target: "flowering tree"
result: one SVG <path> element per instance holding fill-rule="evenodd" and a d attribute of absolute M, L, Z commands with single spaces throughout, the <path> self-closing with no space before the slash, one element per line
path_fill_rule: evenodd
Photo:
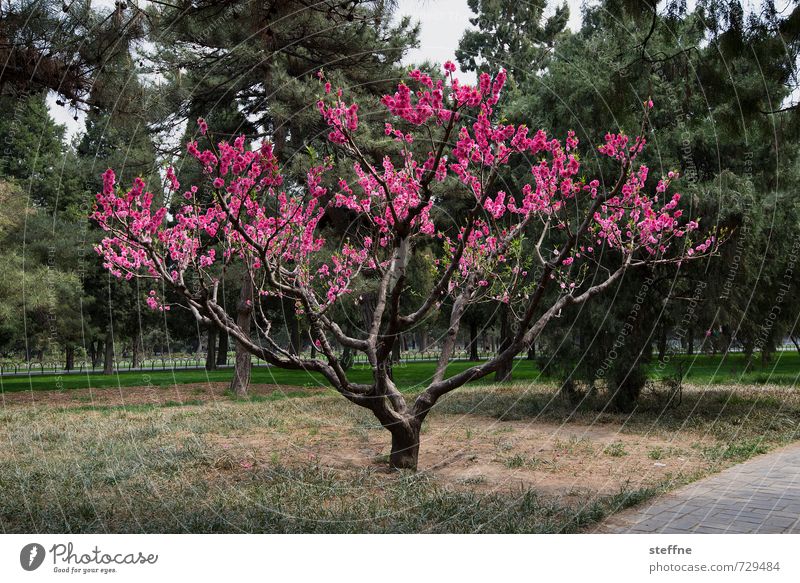
<path fill-rule="evenodd" d="M 648 168 L 633 164 L 646 143 L 644 137 L 609 133 L 598 150 L 619 168 L 615 183 L 605 189 L 598 180 L 583 179 L 573 132 L 563 141 L 498 121 L 495 108 L 507 75 L 481 75 L 477 86 L 460 84 L 449 61 L 440 80 L 416 70 L 381 102 L 388 112 L 384 133 L 396 142 L 396 154 L 372 161 L 360 145 L 359 107 L 326 83 L 317 107 L 329 129 L 328 137 L 352 165 L 352 181 L 332 176 L 332 159 L 309 167 L 303 186 L 285 184 L 269 142 L 249 150 L 243 137 L 202 152 L 191 142 L 186 151 L 202 165 L 214 198 L 202 203 L 196 184 L 184 191 L 170 168 L 167 172 L 167 191 L 185 199 L 172 217 L 138 178 L 127 192 L 116 189 L 114 171 L 107 170 L 92 218 L 109 234 L 97 249 L 114 276 L 150 278 L 173 288 L 200 322 L 215 326 L 234 337 L 252 353 L 277 367 L 317 371 L 346 399 L 371 411 L 392 436 L 390 463 L 393 468 L 416 469 L 421 425 L 438 398 L 463 385 L 488 375 L 526 349 L 563 307 L 588 301 L 620 279 L 626 270 L 638 266 L 671 263 L 713 253 L 718 243 L 713 236 L 696 245 L 688 235 L 699 227 L 695 221 L 680 223 L 679 194 L 667 195 L 672 172 L 647 189 Z M 257 297 L 274 296 L 294 301 L 297 316 L 305 320 L 321 359 L 291 353 L 276 341 L 260 298 L 253 303 L 254 318 L 261 334 L 252 340 L 217 302 L 219 272 L 235 261 L 245 266 Z M 391 349 L 402 333 L 422 323 L 447 300 L 450 304 L 449 322 L 434 375 L 423 391 L 409 401 L 392 382 Z M 496 356 L 451 376 L 446 375 L 463 315 L 468 307 L 488 297 L 508 303 L 514 322 L 512 338 Z M 366 280 L 376 281 L 375 306 L 366 330 L 347 333 L 334 308 Z M 408 255 L 420 244 L 436 250 L 434 284 L 417 303 L 407 284 Z M 319 222 L 334 207 L 346 209 L 355 219 L 348 238 L 332 252 Z M 443 228 L 436 208 L 456 189 L 467 191 L 471 207 L 455 228 Z M 367 385 L 351 381 L 338 356 L 344 348 L 365 353 L 373 378 Z M 515 157 L 532 160 L 528 179 L 509 193 L 496 187 Z M 598 262 L 601 252 L 617 258 L 617 268 L 607 272 Z M 154 289 L 147 303 L 155 310 L 171 309 Z"/>

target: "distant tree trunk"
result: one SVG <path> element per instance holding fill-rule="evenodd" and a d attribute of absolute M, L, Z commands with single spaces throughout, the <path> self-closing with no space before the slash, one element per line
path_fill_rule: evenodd
<path fill-rule="evenodd" d="M 288 349 L 291 354 L 296 355 L 302 351 L 302 342 L 300 334 L 300 329 L 294 306 L 294 301 L 287 298 L 282 299 L 282 311 L 287 333 Z"/>
<path fill-rule="evenodd" d="M 400 363 L 402 351 L 402 336 L 397 336 L 393 344 L 392 349 L 392 364 L 396 364 Z"/>
<path fill-rule="evenodd" d="M 536 358 L 536 346 L 535 341 L 531 343 L 527 352 L 527 359 L 530 360 L 535 360 Z"/>
<path fill-rule="evenodd" d="M 75 350 L 73 344 L 67 344 L 65 348 L 65 370 L 70 371 L 74 369 L 74 354 Z"/>
<path fill-rule="evenodd" d="M 510 322 L 510 311 L 507 303 L 502 303 L 500 309 L 500 337 L 498 349 L 499 354 L 509 347 L 512 341 L 511 327 Z M 500 382 L 511 381 L 513 377 L 513 358 L 506 362 L 502 363 L 495 373 L 495 382 Z"/>
<path fill-rule="evenodd" d="M 230 389 L 236 396 L 246 396 L 251 374 L 251 355 L 237 339 L 235 366 Z M 249 339 L 251 328 L 251 319 L 253 307 L 253 284 L 248 272 L 245 272 L 242 281 L 242 287 L 237 308 L 237 325 Z"/>
<path fill-rule="evenodd" d="M 229 339 L 227 333 L 219 333 L 219 342 L 216 362 L 217 366 L 223 366 L 227 364 L 228 348 L 229 343 Z"/>
<path fill-rule="evenodd" d="M 694 351 L 694 328 L 693 326 L 688 329 L 687 348 L 687 355 L 693 355 Z"/>
<path fill-rule="evenodd" d="M 658 361 L 663 362 L 666 355 L 667 345 L 667 326 L 663 323 L 660 328 L 660 334 L 658 342 Z"/>
<path fill-rule="evenodd" d="M 114 370 L 114 351 L 113 334 L 111 328 L 109 327 L 106 332 L 104 357 L 103 368 L 103 374 L 108 375 L 113 374 Z"/>
<path fill-rule="evenodd" d="M 469 326 L 469 361 L 479 361 L 478 346 L 478 325 L 476 321 L 470 321 Z"/>
<path fill-rule="evenodd" d="M 142 342 L 142 338 L 141 331 L 137 326 L 137 330 L 134 335 L 132 342 L 132 351 L 131 355 L 132 359 L 132 363 L 131 365 L 133 369 L 137 369 L 140 365 Z"/>
<path fill-rule="evenodd" d="M 792 342 L 795 346 L 797 352 L 800 354 L 800 337 L 799 337 L 795 335 L 790 335 L 790 338 Z"/>
<path fill-rule="evenodd" d="M 103 353 L 104 344 L 102 340 L 98 339 L 95 344 L 94 340 L 90 343 L 91 363 L 93 368 L 96 368 L 100 361 L 102 351 Z"/>
<path fill-rule="evenodd" d="M 205 370 L 209 371 L 216 370 L 217 354 L 216 355 L 217 343 L 217 330 L 215 326 L 210 326 L 208 330 L 206 353 Z"/>
<path fill-rule="evenodd" d="M 772 355 L 772 347 L 766 344 L 761 348 L 761 364 L 762 368 L 767 366 L 770 363 Z"/>
<path fill-rule="evenodd" d="M 418 347 L 420 352 L 423 353 L 427 350 L 428 345 L 428 341 L 427 330 L 423 329 L 418 332 Z"/>

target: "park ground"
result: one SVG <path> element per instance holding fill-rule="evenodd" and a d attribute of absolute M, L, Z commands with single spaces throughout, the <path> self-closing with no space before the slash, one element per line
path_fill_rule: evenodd
<path fill-rule="evenodd" d="M 7 532 L 578 532 L 593 529 L 607 517 L 623 509 L 800 438 L 800 396 L 795 388 L 800 367 L 796 355 L 786 354 L 771 367 L 742 374 L 740 364 L 702 356 L 689 367 L 681 400 L 667 403 L 663 394 L 647 392 L 634 412 L 625 415 L 604 410 L 602 392 L 576 404 L 558 395 L 556 385 L 540 378 L 532 363 L 520 362 L 512 383 L 467 386 L 441 400 L 424 427 L 418 474 L 387 472 L 389 436 L 368 413 L 350 404 L 311 377 L 259 368 L 249 398 L 236 399 L 225 391 L 228 372 L 130 373 L 96 378 L 92 376 L 3 378 L 0 422 L 0 530 Z M 396 369 L 396 379 L 406 391 L 413 393 L 431 365 L 419 363 Z"/>

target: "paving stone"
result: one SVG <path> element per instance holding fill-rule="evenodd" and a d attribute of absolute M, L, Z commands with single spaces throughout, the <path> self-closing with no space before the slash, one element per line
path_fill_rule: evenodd
<path fill-rule="evenodd" d="M 705 479 L 679 489 L 641 507 L 627 510 L 615 516 L 608 532 L 695 533 L 747 533 L 751 532 L 772 533 L 800 533 L 800 445 L 792 445 L 775 452 L 758 457 Z"/>

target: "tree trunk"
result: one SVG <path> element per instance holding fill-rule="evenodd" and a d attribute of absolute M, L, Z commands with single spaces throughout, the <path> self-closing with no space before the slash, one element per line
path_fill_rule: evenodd
<path fill-rule="evenodd" d="M 474 321 L 470 321 L 469 326 L 469 361 L 479 361 L 478 346 L 478 324 Z"/>
<path fill-rule="evenodd" d="M 100 362 L 101 354 L 104 348 L 104 344 L 102 340 L 97 340 L 96 344 L 93 342 L 89 343 L 92 350 L 91 360 L 93 368 L 96 368 Z"/>
<path fill-rule="evenodd" d="M 660 334 L 658 342 L 658 361 L 663 362 L 666 355 L 667 345 L 667 326 L 664 324 L 662 324 L 660 330 Z"/>
<path fill-rule="evenodd" d="M 535 360 L 536 358 L 536 346 L 535 341 L 530 344 L 530 345 L 527 352 L 527 359 L 530 360 Z"/>
<path fill-rule="evenodd" d="M 229 339 L 227 333 L 219 333 L 219 342 L 216 362 L 217 366 L 223 366 L 227 364 L 228 348 L 229 343 Z"/>
<path fill-rule="evenodd" d="M 70 371 L 74 369 L 74 354 L 75 350 L 73 344 L 67 344 L 65 351 L 66 352 L 65 357 L 65 370 Z"/>
<path fill-rule="evenodd" d="M 230 389 L 236 396 L 246 396 L 251 374 L 251 355 L 237 339 L 235 366 Z M 244 273 L 239 302 L 237 306 L 237 324 L 246 336 L 250 337 L 252 312 L 253 284 L 249 272 Z"/>
<path fill-rule="evenodd" d="M 109 375 L 114 373 L 114 351 L 113 334 L 111 328 L 109 327 L 106 333 L 103 369 L 103 374 Z"/>
<path fill-rule="evenodd" d="M 424 328 L 419 331 L 418 347 L 419 351 L 423 353 L 427 350 L 428 344 L 428 339 L 427 332 Z"/>
<path fill-rule="evenodd" d="M 132 343 L 132 368 L 136 369 L 140 366 L 140 362 L 142 343 L 142 339 L 141 330 L 137 328 Z"/>
<path fill-rule="evenodd" d="M 498 353 L 502 352 L 510 346 L 512 339 L 511 328 L 509 320 L 510 316 L 510 311 L 507 303 L 502 303 L 500 314 L 500 340 L 498 349 Z M 513 377 L 513 358 L 501 363 L 495 374 L 495 382 L 500 382 L 511 381 Z"/>
<path fill-rule="evenodd" d="M 688 332 L 687 345 L 687 355 L 693 355 L 694 351 L 694 327 L 690 327 Z"/>
<path fill-rule="evenodd" d="M 399 336 L 396 336 L 392 348 L 392 353 L 391 364 L 399 364 L 401 359 L 402 349 L 401 343 L 403 339 Z"/>
<path fill-rule="evenodd" d="M 284 312 L 289 340 L 289 352 L 294 355 L 299 355 L 302 351 L 302 344 L 300 334 L 300 329 L 298 320 L 294 311 L 294 304 L 287 301 L 286 303 L 290 305 L 284 308 Z"/>
<path fill-rule="evenodd" d="M 209 371 L 216 370 L 216 362 L 217 356 L 216 352 L 217 346 L 217 330 L 215 326 L 210 326 L 208 330 L 206 355 L 205 370 Z"/>
<path fill-rule="evenodd" d="M 392 469 L 417 471 L 420 440 L 420 426 L 417 422 L 413 421 L 407 425 L 396 425 L 390 428 L 392 436 L 392 445 L 389 462 Z"/>

